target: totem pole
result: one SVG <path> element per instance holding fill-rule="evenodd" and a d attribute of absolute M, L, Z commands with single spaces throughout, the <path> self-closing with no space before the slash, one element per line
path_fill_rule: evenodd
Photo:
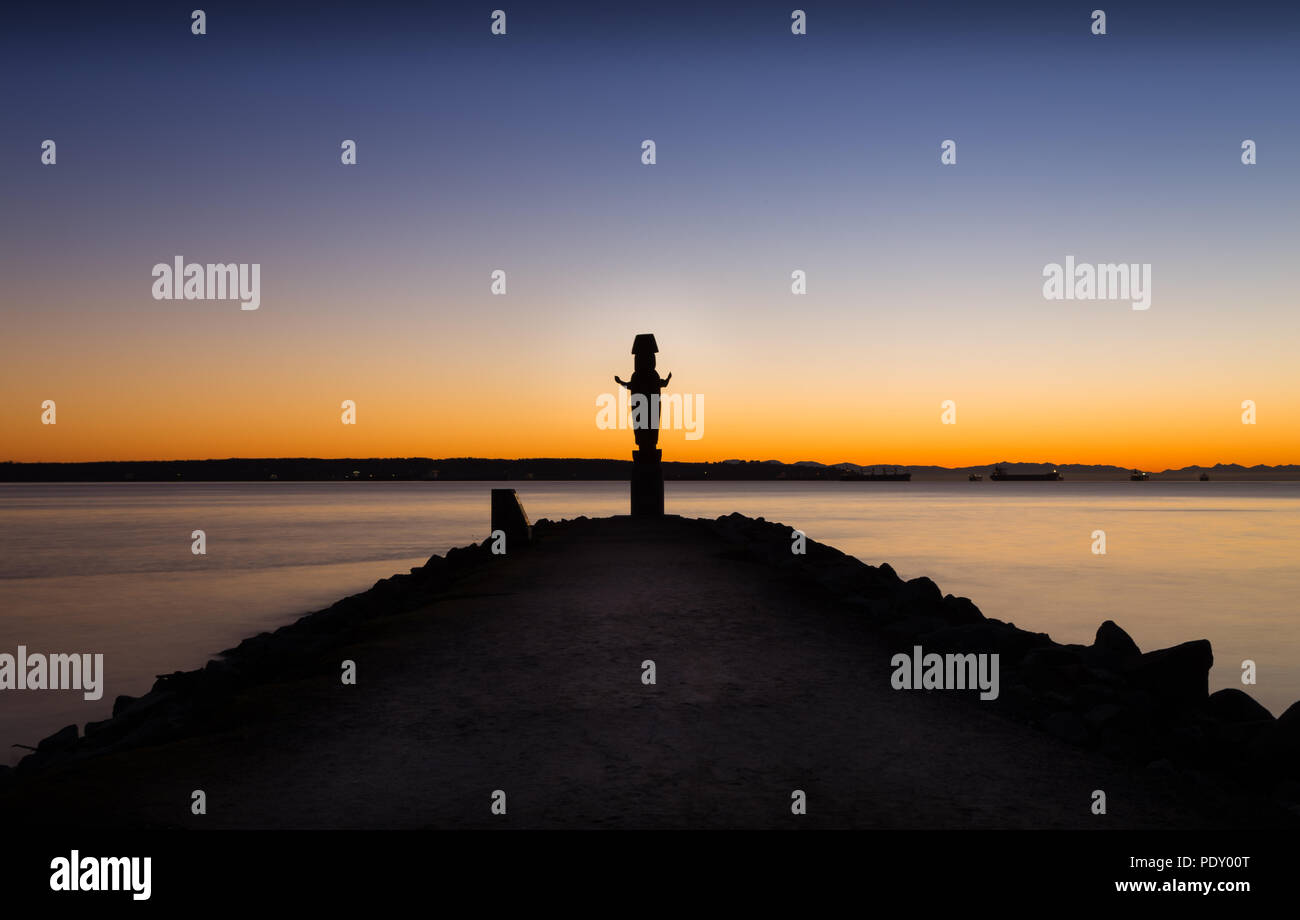
<path fill-rule="evenodd" d="M 624 381 L 615 375 L 615 381 L 630 390 L 635 442 L 638 448 L 633 451 L 633 467 L 631 481 L 631 515 L 636 516 L 662 516 L 664 512 L 664 491 L 661 459 L 662 451 L 657 448 L 659 415 L 659 400 L 661 388 L 668 385 L 672 375 L 660 379 L 656 369 L 657 342 L 652 334 L 639 334 L 635 338 L 632 348 L 634 359 L 634 371 L 630 381 Z"/>

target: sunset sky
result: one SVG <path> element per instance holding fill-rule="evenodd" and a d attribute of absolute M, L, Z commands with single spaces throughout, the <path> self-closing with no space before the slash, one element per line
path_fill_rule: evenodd
<path fill-rule="evenodd" d="M 15 461 L 303 456 L 629 456 L 632 434 L 596 428 L 596 399 L 631 374 L 634 334 L 654 332 L 672 392 L 704 395 L 703 438 L 663 432 L 665 460 L 742 458 L 963 465 L 1005 460 L 1106 463 L 1154 469 L 1220 462 L 1300 464 L 1300 118 L 1300 10 L 1252 3 L 1114 6 L 1105 36 L 1090 35 L 1089 4 L 900 3 L 808 6 L 808 35 L 790 35 L 790 5 L 541 4 L 507 7 L 507 35 L 488 33 L 493 6 L 302 5 L 271 13 L 250 4 L 208 6 L 208 35 L 192 36 L 188 8 L 143 11 L 77 4 L 13 15 L 0 39 L 0 319 L 0 459 Z M 261 263 L 261 309 L 243 312 L 236 301 L 154 301 L 151 268 L 180 254 L 188 261 Z M 1045 301 L 1042 268 L 1072 255 L 1079 262 L 1151 263 L 1154 293 L 1147 312 L 1120 301 Z M 340 165 L 342 139 L 358 141 L 358 166 Z M 940 143 L 957 141 L 957 165 L 939 165 Z M 808 295 L 790 294 L 792 270 L 808 272 Z M 507 271 L 508 294 L 489 293 L 492 270 Z M 1258 165 L 1241 165 L 1241 141 L 1258 143 Z M 57 141 L 57 166 L 39 163 L 45 138 Z M 342 400 L 356 401 L 358 425 L 340 424 Z M 641 165 L 644 138 L 657 142 L 657 165 Z M 940 424 L 943 400 L 956 401 L 957 425 Z M 57 402 L 57 425 L 40 424 L 45 399 Z M 1258 404 L 1258 424 L 1240 423 L 1245 399 Z"/>

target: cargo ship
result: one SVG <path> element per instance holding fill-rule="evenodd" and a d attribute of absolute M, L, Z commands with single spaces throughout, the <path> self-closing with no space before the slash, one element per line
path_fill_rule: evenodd
<path fill-rule="evenodd" d="M 996 481 L 1059 481 L 1063 478 L 1057 469 L 1053 469 L 1049 472 L 1041 473 L 1009 473 L 1001 466 L 996 466 L 990 475 L 990 479 Z"/>
<path fill-rule="evenodd" d="M 870 472 L 856 472 L 848 471 L 841 474 L 840 481 L 900 481 L 905 482 L 910 481 L 911 473 L 901 471 L 897 466 L 891 471 L 882 466 L 878 473 L 874 467 Z"/>

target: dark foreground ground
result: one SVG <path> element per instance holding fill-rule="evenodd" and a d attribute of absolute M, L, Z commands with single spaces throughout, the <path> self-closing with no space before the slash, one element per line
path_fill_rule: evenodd
<path fill-rule="evenodd" d="M 162 681 L 149 698 L 119 701 L 120 718 L 95 727 L 83 741 L 35 757 L 0 786 L 0 820 L 13 824 L 137 827 L 699 827 L 1028 828 L 1195 827 L 1283 820 L 1266 806 L 1206 796 L 1162 771 L 1059 739 L 963 692 L 898 691 L 891 688 L 891 655 L 912 648 L 851 602 L 799 575 L 800 558 L 776 568 L 711 522 L 669 518 L 649 523 L 620 518 L 542 524 L 535 545 L 497 557 L 475 547 L 432 574 L 405 576 L 320 614 L 285 635 L 248 642 L 228 667 Z M 792 791 L 807 793 L 807 815 L 791 814 Z M 356 686 L 339 681 L 344 659 L 356 662 Z M 207 815 L 191 815 L 191 794 L 206 792 Z M 1106 792 L 1107 815 L 1092 814 L 1093 790 Z M 490 811 L 495 789 L 506 794 L 506 815 Z M 657 683 L 642 683 L 645 661 L 654 661 Z"/>

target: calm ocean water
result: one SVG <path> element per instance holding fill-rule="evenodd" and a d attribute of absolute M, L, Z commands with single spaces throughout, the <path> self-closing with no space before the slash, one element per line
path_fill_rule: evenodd
<path fill-rule="evenodd" d="M 106 484 L 0 484 L 0 652 L 103 652 L 107 685 L 102 699 L 91 703 L 74 691 L 5 692 L 0 710 L 0 741 L 11 764 L 24 754 L 11 743 L 32 744 L 63 725 L 105 718 L 116 695 L 145 693 L 157 674 L 195 667 L 248 635 L 276 627 L 454 547 L 487 537 L 492 483 L 361 483 Z M 1239 685 L 1242 659 L 1257 662 L 1259 684 L 1246 689 L 1277 714 L 1300 696 L 1300 629 L 1295 618 L 1300 582 L 1300 483 L 667 483 L 668 512 L 709 518 L 734 511 L 788 523 L 869 563 L 889 562 L 905 579 L 927 574 L 946 592 L 971 597 L 983 612 L 1068 642 L 1089 642 L 1102 619 L 1115 619 L 1145 650 L 1204 636 L 1215 646 L 1211 689 Z M 627 483 L 527 483 L 513 483 L 533 520 L 626 513 Z M 191 531 L 206 532 L 207 556 L 191 554 Z M 1108 554 L 1093 555 L 1091 533 L 1105 530 Z"/>

